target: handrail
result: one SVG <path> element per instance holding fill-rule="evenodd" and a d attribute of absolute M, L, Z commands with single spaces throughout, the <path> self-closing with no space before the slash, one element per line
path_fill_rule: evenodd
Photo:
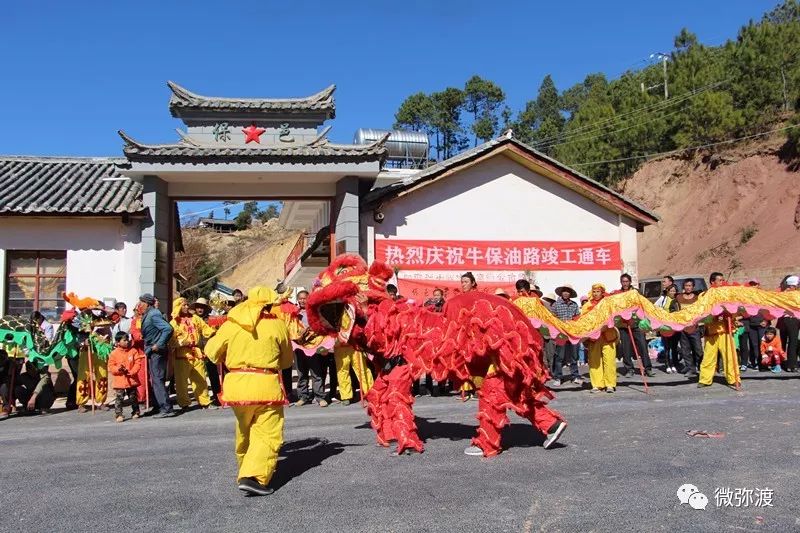
<path fill-rule="evenodd" d="M 305 242 L 305 234 L 301 233 L 298 239 L 286 259 L 284 265 L 284 276 L 288 276 L 294 268 L 301 260 L 302 255 Z"/>

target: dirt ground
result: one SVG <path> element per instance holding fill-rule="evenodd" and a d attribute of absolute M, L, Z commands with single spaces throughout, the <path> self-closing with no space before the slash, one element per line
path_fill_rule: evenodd
<path fill-rule="evenodd" d="M 777 152 L 783 141 L 778 137 L 720 152 L 712 161 L 700 155 L 690 159 L 667 158 L 647 163 L 620 187 L 624 194 L 654 210 L 662 219 L 659 224 L 647 228 L 639 237 L 639 277 L 647 277 L 670 273 L 705 273 L 715 270 L 723 271 L 733 279 L 741 279 L 774 267 L 797 268 L 800 264 L 800 230 L 796 221 L 800 208 L 800 190 L 797 173 L 780 160 Z"/>

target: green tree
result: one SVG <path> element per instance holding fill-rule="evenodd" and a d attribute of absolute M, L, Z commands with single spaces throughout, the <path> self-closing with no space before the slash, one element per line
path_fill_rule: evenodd
<path fill-rule="evenodd" d="M 394 129 L 408 129 L 414 131 L 425 132 L 429 137 L 433 139 L 437 154 L 440 150 L 440 143 L 439 133 L 434 124 L 434 118 L 435 112 L 432 98 L 421 91 L 410 96 L 403 101 L 395 114 L 395 118 Z"/>
<path fill-rule="evenodd" d="M 536 100 L 527 102 L 525 109 L 520 115 L 519 123 L 521 127 L 520 136 L 524 141 L 532 143 L 546 153 L 551 153 L 552 151 L 547 144 L 558 138 L 564 126 L 565 121 L 560 109 L 560 97 L 552 78 L 548 73 L 541 83 Z"/>
<path fill-rule="evenodd" d="M 505 94 L 502 89 L 493 82 L 474 75 L 466 82 L 464 92 L 464 110 L 472 115 L 472 121 L 471 129 L 474 136 L 474 145 L 478 145 L 478 140 L 487 141 L 496 135 L 500 119 L 499 112 L 505 98 Z"/>
<path fill-rule="evenodd" d="M 262 211 L 260 213 L 258 218 L 262 223 L 267 221 L 271 219 L 278 218 L 280 213 L 276 205 L 271 203 Z"/>
<path fill-rule="evenodd" d="M 230 217 L 231 211 L 230 206 L 238 203 L 237 201 L 227 200 L 226 200 L 221 203 L 225 206 L 223 210 L 225 216 L 225 220 L 228 220 L 229 215 Z"/>
<path fill-rule="evenodd" d="M 258 216 L 259 212 L 258 201 L 249 201 L 244 203 L 242 207 L 242 211 L 247 213 L 254 217 Z"/>
<path fill-rule="evenodd" d="M 251 226 L 253 217 L 251 213 L 242 209 L 237 215 L 234 220 L 236 225 L 236 230 L 245 230 Z"/>
<path fill-rule="evenodd" d="M 450 158 L 468 145 L 468 141 L 464 134 L 464 129 L 461 122 L 461 114 L 465 101 L 465 95 L 463 91 L 457 88 L 449 87 L 442 91 L 431 94 L 434 111 L 433 125 L 437 132 L 437 158 Z"/>

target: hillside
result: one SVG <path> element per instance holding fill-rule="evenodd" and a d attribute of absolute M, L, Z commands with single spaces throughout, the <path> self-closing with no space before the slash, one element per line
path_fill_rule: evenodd
<path fill-rule="evenodd" d="M 184 245 L 191 256 L 191 250 L 196 249 L 198 240 L 205 247 L 209 255 L 218 259 L 221 264 L 220 282 L 230 287 L 245 290 L 259 284 L 274 286 L 277 280 L 284 277 L 284 262 L 302 232 L 284 229 L 277 223 L 277 219 L 273 219 L 262 225 L 258 225 L 246 230 L 225 234 L 201 228 L 183 228 Z M 189 269 L 193 268 L 191 264 L 181 262 L 181 254 L 176 254 L 176 270 L 185 275 L 179 268 Z"/>
<path fill-rule="evenodd" d="M 631 177 L 618 185 L 620 191 L 655 211 L 662 219 L 659 224 L 647 228 L 639 237 L 639 277 L 646 277 L 670 273 L 708 273 L 713 270 L 723 271 L 736 281 L 749 276 L 759 277 L 763 283 L 770 284 L 781 278 L 783 273 L 800 270 L 800 211 L 798 177 L 779 157 L 778 150 L 786 139 L 776 138 L 739 146 L 717 154 L 712 158 L 698 156 L 690 159 L 668 158 L 648 162 Z"/>

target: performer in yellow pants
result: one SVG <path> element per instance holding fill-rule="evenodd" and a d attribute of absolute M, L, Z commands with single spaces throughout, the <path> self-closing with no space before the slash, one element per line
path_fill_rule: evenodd
<path fill-rule="evenodd" d="M 239 489 L 250 495 L 268 495 L 274 490 L 267 486 L 277 466 L 278 453 L 283 441 L 283 407 L 287 401 L 281 381 L 281 370 L 293 366 L 293 353 L 286 323 L 270 311 L 279 300 L 275 291 L 266 287 L 255 287 L 248 292 L 248 299 L 234 307 L 228 315 L 228 319 L 206 345 L 206 355 L 214 363 L 224 362 L 229 371 L 224 383 L 222 400 L 233 409 L 236 419 L 236 441 L 235 450 L 239 467 L 237 478 Z"/>
<path fill-rule="evenodd" d="M 372 387 L 374 382 L 372 374 L 367 366 L 366 356 L 363 352 L 359 351 L 348 345 L 337 342 L 334 348 L 334 356 L 337 373 L 338 387 L 339 393 L 343 404 L 348 405 L 353 397 L 353 389 L 350 377 L 350 369 L 353 368 L 359 381 L 362 399 L 367 394 Z"/>
<path fill-rule="evenodd" d="M 726 380 L 729 385 L 735 385 L 737 381 L 735 364 L 737 365 L 735 350 L 731 333 L 728 329 L 727 316 L 721 316 L 714 319 L 710 324 L 706 325 L 705 330 L 703 357 L 700 368 L 698 387 L 711 386 L 718 361 L 718 355 L 722 359 Z"/>
<path fill-rule="evenodd" d="M 703 358 L 700 367 L 698 387 L 706 387 L 711 385 L 718 361 L 718 356 L 721 356 L 727 383 L 733 385 L 738 385 L 738 360 L 732 335 L 733 317 L 726 313 L 712 319 L 705 327 Z M 708 279 L 711 287 L 718 288 L 726 285 L 723 274 L 719 272 L 713 272 Z"/>
<path fill-rule="evenodd" d="M 593 392 L 595 389 L 602 390 L 611 393 L 615 392 L 617 383 L 616 352 L 616 344 L 618 337 L 617 329 L 608 329 L 603 332 L 598 340 L 589 342 L 588 352 L 589 375 Z"/>
<path fill-rule="evenodd" d="M 587 356 L 589 367 L 589 375 L 592 388 L 591 392 L 597 392 L 601 390 L 611 393 L 615 392 L 617 383 L 616 354 L 616 344 L 619 338 L 619 334 L 615 328 L 604 329 L 598 339 L 587 343 L 588 352 Z M 590 311 L 607 295 L 605 286 L 600 283 L 592 285 L 590 296 L 580 312 L 585 313 Z"/>
<path fill-rule="evenodd" d="M 191 403 L 187 384 L 191 383 L 193 393 L 199 405 L 204 408 L 210 407 L 211 402 L 207 388 L 207 375 L 202 351 L 199 347 L 202 337 L 209 338 L 214 334 L 214 329 L 209 326 L 199 316 L 190 314 L 188 302 L 183 298 L 177 298 L 173 304 L 173 308 L 171 325 L 174 331 L 172 339 L 174 347 L 174 372 L 177 401 L 181 408 L 187 408 Z"/>
<path fill-rule="evenodd" d="M 80 411 L 86 411 L 86 405 L 90 403 L 91 399 L 91 388 L 89 358 L 89 351 L 88 346 L 82 346 L 79 356 L 78 371 L 76 391 L 76 401 Z M 108 390 L 107 369 L 107 362 L 102 360 L 92 351 L 92 365 L 94 384 L 94 395 L 95 405 L 104 408 Z"/>

